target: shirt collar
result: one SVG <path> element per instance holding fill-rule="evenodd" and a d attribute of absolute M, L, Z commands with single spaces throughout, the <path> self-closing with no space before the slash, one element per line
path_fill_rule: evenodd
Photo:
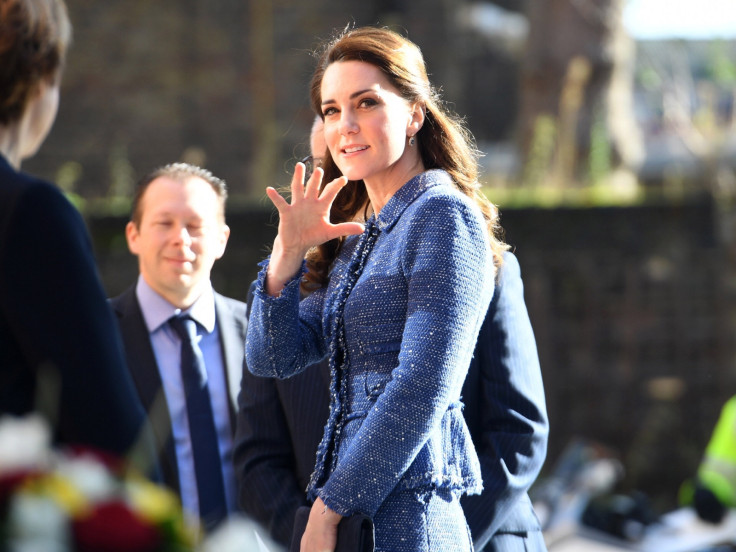
<path fill-rule="evenodd" d="M 214 330 L 216 317 L 215 312 L 214 291 L 210 283 L 192 306 L 184 310 L 175 307 L 149 286 L 140 274 L 136 287 L 136 293 L 149 334 L 155 332 L 173 316 L 183 314 L 189 314 L 208 334 Z"/>
<path fill-rule="evenodd" d="M 446 171 L 439 169 L 431 169 L 416 176 L 403 185 L 389 200 L 381 210 L 377 218 L 377 226 L 382 231 L 388 231 L 398 220 L 408 206 L 428 189 L 437 185 L 451 185 L 452 181 L 449 175 Z"/>

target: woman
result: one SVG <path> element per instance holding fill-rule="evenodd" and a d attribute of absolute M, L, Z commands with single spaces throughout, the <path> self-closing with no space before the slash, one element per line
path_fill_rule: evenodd
<path fill-rule="evenodd" d="M 19 171 L 22 160 L 35 154 L 52 126 L 58 106 L 60 77 L 71 29 L 63 0 L 3 0 L 0 4 L 0 413 L 20 415 L 36 410 L 46 415 L 59 441 L 96 447 L 119 455 L 128 451 L 137 438 L 145 416 L 131 383 L 112 316 L 96 272 L 90 240 L 81 217 L 56 187 Z"/>
<path fill-rule="evenodd" d="M 461 413 L 460 393 L 481 323 L 491 298 L 495 272 L 506 246 L 493 234 L 497 223 L 494 207 L 478 192 L 476 155 L 467 131 L 443 109 L 428 80 L 421 52 L 413 43 L 386 29 L 362 28 L 346 32 L 326 45 L 311 83 L 312 108 L 323 117 L 327 152 L 322 164 L 303 186 L 304 166 L 297 164 L 291 186 L 291 204 L 270 187 L 266 192 L 279 211 L 280 222 L 272 253 L 258 277 L 245 350 L 249 367 L 255 375 L 287 377 L 328 355 L 332 374 L 330 413 L 307 494 L 314 502 L 301 545 L 303 551 L 334 550 L 338 520 L 361 512 L 374 518 L 377 550 L 472 550 L 472 544 L 458 496 L 481 491 L 480 466 Z M 313 292 L 299 303 L 300 281 Z"/>

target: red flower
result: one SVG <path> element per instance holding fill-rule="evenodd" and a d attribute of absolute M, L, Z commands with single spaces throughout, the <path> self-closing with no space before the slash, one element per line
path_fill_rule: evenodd
<path fill-rule="evenodd" d="M 157 529 L 138 516 L 123 501 L 112 501 L 97 505 L 93 511 L 87 516 L 73 521 L 72 528 L 77 552 L 155 552 L 162 544 L 161 536 Z"/>

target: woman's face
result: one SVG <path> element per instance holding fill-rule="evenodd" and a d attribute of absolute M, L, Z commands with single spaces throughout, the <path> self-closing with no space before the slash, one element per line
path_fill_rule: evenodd
<path fill-rule="evenodd" d="M 418 130 L 415 107 L 399 95 L 398 91 L 377 67 L 369 63 L 357 61 L 342 61 L 333 63 L 326 69 L 321 84 L 322 110 L 324 117 L 324 137 L 332 157 L 340 171 L 351 180 L 365 180 L 379 177 L 391 171 L 408 151 L 407 138 Z"/>

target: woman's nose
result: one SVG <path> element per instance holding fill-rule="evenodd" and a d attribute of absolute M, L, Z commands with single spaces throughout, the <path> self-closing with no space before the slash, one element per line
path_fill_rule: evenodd
<path fill-rule="evenodd" d="M 354 115 L 351 110 L 343 110 L 341 114 L 339 131 L 343 135 L 348 135 L 346 134 L 356 133 L 358 129 L 357 121 Z"/>

